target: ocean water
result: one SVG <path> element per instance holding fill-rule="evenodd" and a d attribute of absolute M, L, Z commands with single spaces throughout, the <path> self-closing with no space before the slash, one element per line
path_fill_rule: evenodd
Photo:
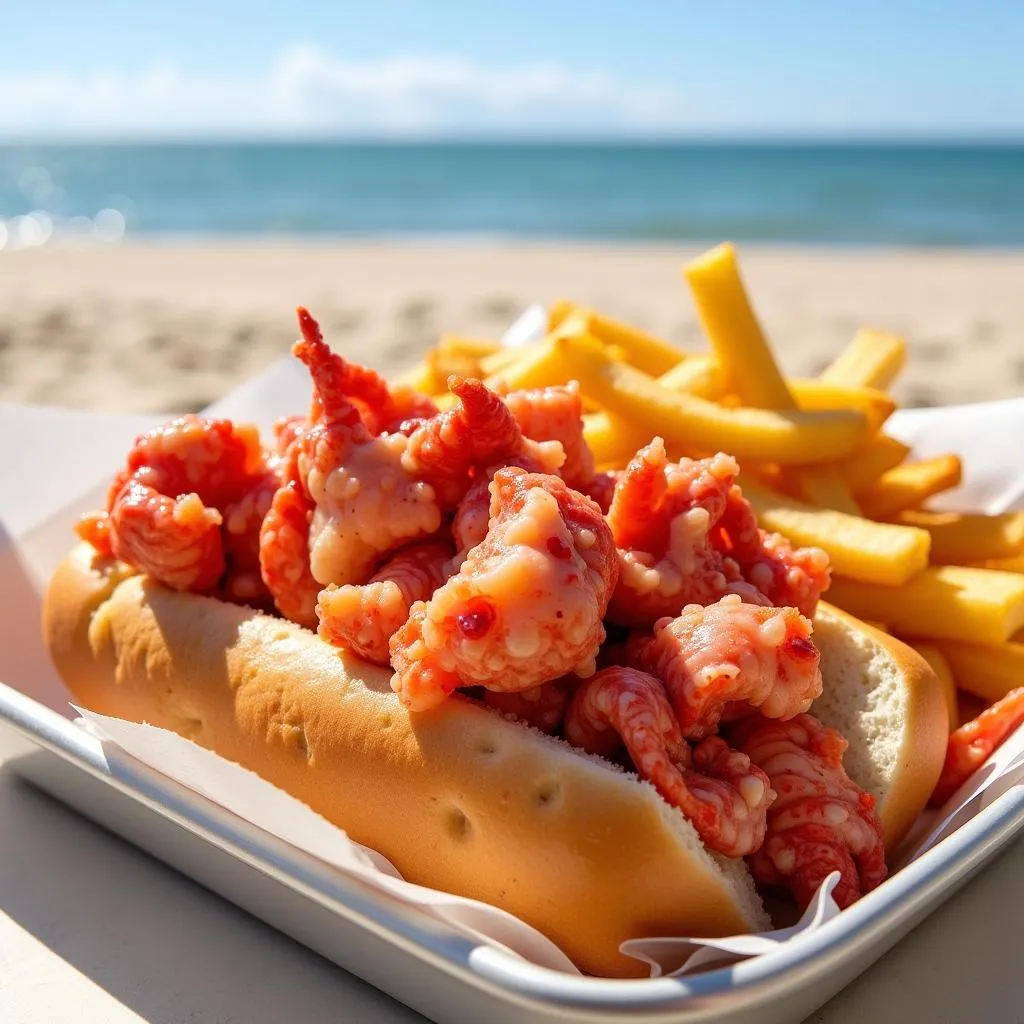
<path fill-rule="evenodd" d="M 53 243 L 69 239 L 116 240 L 123 236 L 254 236 L 482 235 L 600 240 L 717 241 L 873 245 L 1024 246 L 1024 146 L 771 145 L 330 144 L 221 144 L 0 146 L 0 248 Z"/>

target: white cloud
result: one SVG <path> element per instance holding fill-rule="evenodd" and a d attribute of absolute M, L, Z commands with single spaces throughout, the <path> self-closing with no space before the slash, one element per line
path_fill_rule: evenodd
<path fill-rule="evenodd" d="M 399 57 L 375 61 L 349 61 L 305 44 L 286 48 L 264 73 L 255 75 L 186 72 L 170 64 L 155 65 L 135 75 L 106 69 L 77 74 L 56 71 L 0 72 L 0 132 L 6 135 L 197 136 L 239 136 L 493 134 L 545 131 L 664 133 L 687 127 L 683 97 L 673 88 L 622 80 L 608 74 L 553 64 L 490 67 L 457 57 Z"/>

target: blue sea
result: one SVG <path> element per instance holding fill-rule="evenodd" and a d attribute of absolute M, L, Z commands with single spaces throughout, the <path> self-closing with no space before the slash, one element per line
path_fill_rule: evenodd
<path fill-rule="evenodd" d="M 592 144 L 265 144 L 0 145 L 0 238 L 12 247 L 77 238 L 240 236 L 270 235 L 319 237 L 449 235 L 691 242 L 735 241 L 878 246 L 1024 246 L 1024 145 L 944 145 Z"/>

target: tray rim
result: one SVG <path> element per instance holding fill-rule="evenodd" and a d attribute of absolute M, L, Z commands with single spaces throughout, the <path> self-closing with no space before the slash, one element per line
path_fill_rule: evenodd
<path fill-rule="evenodd" d="M 969 821 L 814 934 L 771 957 L 756 958 L 689 977 L 627 980 L 575 976 L 541 967 L 494 948 L 483 946 L 335 869 L 244 820 L 208 798 L 127 756 L 119 756 L 116 775 L 107 763 L 101 742 L 73 721 L 12 687 L 0 683 L 0 720 L 30 741 L 97 777 L 148 808 L 330 910 L 343 916 L 450 975 L 508 1002 L 609 1014 L 651 1014 L 727 998 L 734 1000 L 756 992 L 760 998 L 814 980 L 873 943 L 883 930 L 909 917 L 924 918 L 942 902 L 941 892 L 951 892 L 1024 831 L 1024 784 L 1011 787 Z"/>

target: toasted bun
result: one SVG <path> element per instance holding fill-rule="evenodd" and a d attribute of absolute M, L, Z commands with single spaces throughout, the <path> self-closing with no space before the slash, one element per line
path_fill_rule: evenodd
<path fill-rule="evenodd" d="M 853 781 L 875 797 L 888 852 L 894 853 L 926 805 L 944 764 L 949 732 L 948 708 L 941 683 L 927 662 L 909 646 L 822 601 L 815 616 L 813 639 L 820 652 L 824 691 L 810 710 L 821 722 L 839 731 L 849 742 L 843 765 Z"/>
<path fill-rule="evenodd" d="M 388 857 L 409 881 L 498 905 L 547 934 L 583 971 L 601 976 L 642 976 L 643 965 L 617 952 L 624 939 L 657 934 L 725 935 L 771 927 L 743 862 L 708 854 L 690 824 L 645 781 L 459 697 L 432 712 L 409 715 L 390 688 L 388 672 L 348 657 L 299 626 L 210 598 L 172 592 L 99 557 L 83 544 L 70 553 L 51 581 L 44 603 L 44 631 L 55 665 L 78 701 L 93 711 L 171 729 L 255 772 L 300 799 L 360 842 Z"/>

